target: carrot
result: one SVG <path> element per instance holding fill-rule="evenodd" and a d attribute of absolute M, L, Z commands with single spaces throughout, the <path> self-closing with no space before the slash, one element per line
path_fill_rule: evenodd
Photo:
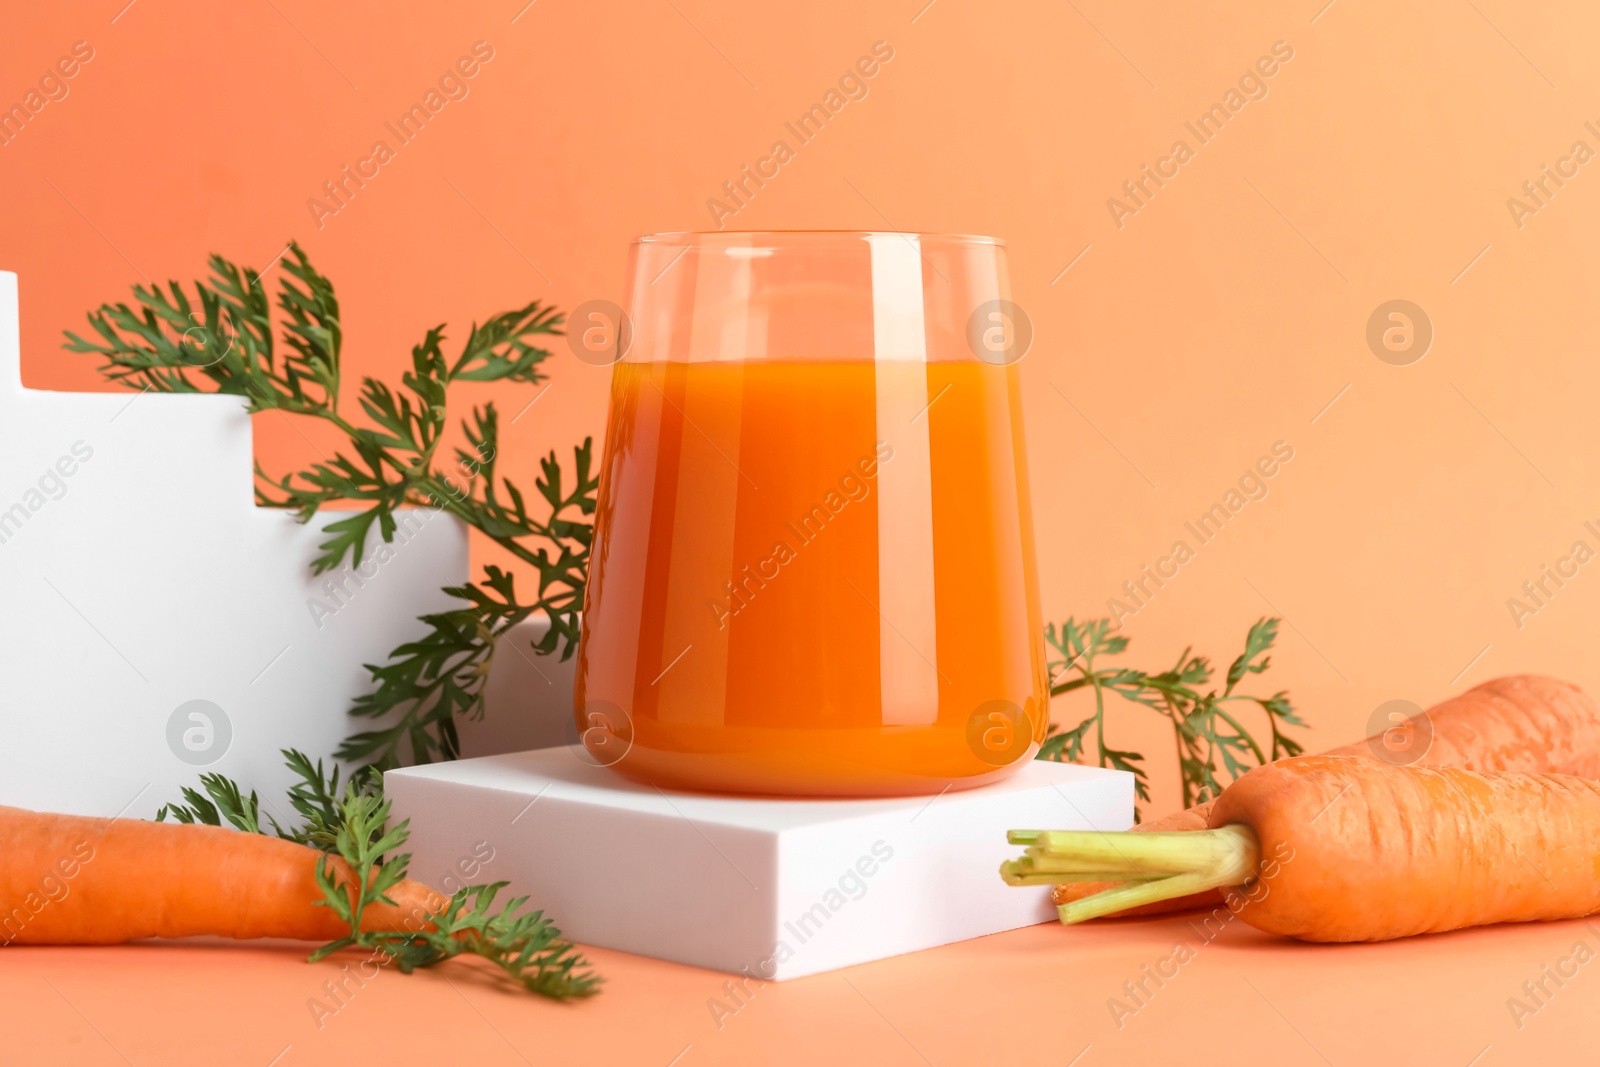
<path fill-rule="evenodd" d="M 0 944 L 109 944 L 149 938 L 206 935 L 237 938 L 271 937 L 330 942 L 351 932 L 332 910 L 316 903 L 324 898 L 315 877 L 320 862 L 332 862 L 343 885 L 353 882 L 345 861 L 291 841 L 217 827 L 37 813 L 12 807 L 0 807 Z M 363 929 L 422 929 L 421 917 L 443 905 L 446 898 L 422 883 L 404 880 L 388 893 L 394 905 L 370 905 L 363 914 Z"/>
<path fill-rule="evenodd" d="M 1417 763 L 1427 766 L 1455 766 L 1485 772 L 1551 772 L 1600 779 L 1600 706 L 1576 685 L 1540 675 L 1516 675 L 1493 679 L 1438 704 L 1391 730 L 1408 731 L 1411 738 L 1431 739 Z M 1206 830 L 1214 800 L 1135 827 L 1139 833 Z M 1217 889 L 1209 889 L 1193 895 L 1161 901 L 1119 914 L 1123 917 L 1159 914 L 1219 905 L 1223 901 Z M 1057 884 L 1052 897 L 1059 906 L 1110 888 L 1110 883 Z M 1369 756 L 1385 754 L 1387 730 L 1358 743 L 1330 750 L 1327 755 Z"/>
<path fill-rule="evenodd" d="M 1016 841 L 1031 844 L 1028 857 L 1013 864 L 1115 869 L 1142 880 L 1060 907 L 1062 922 L 1075 922 L 1137 903 L 1210 886 L 1236 887 L 1231 909 L 1248 924 L 1268 932 L 1316 942 L 1377 941 L 1495 923 L 1576 918 L 1600 911 L 1600 782 L 1571 775 L 1479 772 L 1458 768 L 1403 767 L 1357 756 L 1292 758 L 1252 770 L 1224 790 L 1211 813 L 1209 831 L 1184 833 L 1128 834 L 1021 832 Z"/>

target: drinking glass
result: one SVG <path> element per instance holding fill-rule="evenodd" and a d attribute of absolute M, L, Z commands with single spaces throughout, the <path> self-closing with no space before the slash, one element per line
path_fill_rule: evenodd
<path fill-rule="evenodd" d="M 631 246 L 626 314 L 608 332 L 615 362 L 577 675 L 576 714 L 587 757 L 633 779 L 669 788 L 791 796 L 873 796 L 936 793 L 999 779 L 1035 754 L 1048 726 L 1048 700 L 1017 363 L 1033 340 L 1027 317 L 1010 302 L 1004 245 L 987 237 L 865 232 L 715 232 L 644 236 Z"/>

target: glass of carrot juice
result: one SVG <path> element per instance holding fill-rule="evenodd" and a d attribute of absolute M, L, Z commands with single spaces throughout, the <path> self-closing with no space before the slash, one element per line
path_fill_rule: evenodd
<path fill-rule="evenodd" d="M 619 327 L 574 699 L 586 758 L 659 787 L 735 793 L 824 797 L 932 794 L 996 781 L 1033 756 L 1047 729 L 1048 701 L 1017 362 L 1031 342 L 1031 325 L 1011 302 L 1003 243 L 984 237 L 839 231 L 678 233 L 641 237 L 631 248 L 625 315 Z"/>

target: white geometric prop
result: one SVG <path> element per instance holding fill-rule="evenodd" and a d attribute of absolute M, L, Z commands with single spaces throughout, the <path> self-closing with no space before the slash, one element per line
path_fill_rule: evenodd
<path fill-rule="evenodd" d="M 1032 760 L 998 784 L 931 797 L 849 800 L 753 798 L 668 792 L 620 778 L 576 745 L 390 771 L 384 782 L 397 819 L 411 819 L 412 875 L 449 892 L 464 885 L 502 880 L 557 919 L 564 934 L 575 941 L 749 976 L 745 981 L 783 980 L 1055 919 L 1047 887 L 1013 888 L 1002 883 L 998 865 L 1021 851 L 1004 840 L 1011 828 L 1126 830 L 1133 822 L 1133 778 L 1125 772 Z"/>
<path fill-rule="evenodd" d="M 455 519 L 422 508 L 402 517 L 401 537 L 384 547 L 374 532 L 362 569 L 312 577 L 308 564 L 324 536 L 321 520 L 302 527 L 285 511 L 257 507 L 253 501 L 251 423 L 239 396 L 62 392 L 23 389 L 20 378 L 16 275 L 0 271 L 0 604 L 0 804 L 63 812 L 148 818 L 205 770 L 220 771 L 261 792 L 266 812 L 287 821 L 283 793 L 291 779 L 277 751 L 290 746 L 323 758 L 362 723 L 347 714 L 353 698 L 371 687 L 363 662 L 382 662 L 393 647 L 424 632 L 415 616 L 452 605 L 440 587 L 462 583 L 468 572 L 466 532 Z"/>

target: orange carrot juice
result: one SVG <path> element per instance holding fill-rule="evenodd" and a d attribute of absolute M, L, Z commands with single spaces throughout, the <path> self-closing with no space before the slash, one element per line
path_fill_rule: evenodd
<path fill-rule="evenodd" d="M 1016 368 L 971 361 L 775 359 L 623 362 L 616 365 L 576 691 L 578 727 L 614 756 L 614 771 L 665 787 L 787 795 L 885 795 L 939 792 L 994 780 L 1033 755 L 1046 730 L 1048 703 Z"/>

